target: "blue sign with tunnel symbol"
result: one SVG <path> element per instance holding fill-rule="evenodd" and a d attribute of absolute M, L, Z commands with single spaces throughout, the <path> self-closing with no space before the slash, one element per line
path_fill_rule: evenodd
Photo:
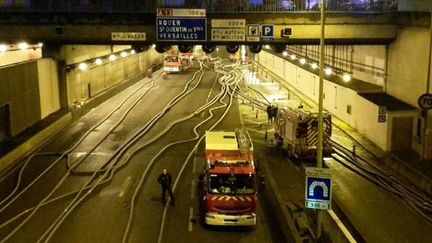
<path fill-rule="evenodd" d="M 305 196 L 306 202 L 305 204 L 306 208 L 310 208 L 327 210 L 331 208 L 331 202 L 332 186 L 330 174 L 330 170 L 326 168 L 322 168 L 306 167 L 306 181 L 305 186 L 306 184 Z"/>

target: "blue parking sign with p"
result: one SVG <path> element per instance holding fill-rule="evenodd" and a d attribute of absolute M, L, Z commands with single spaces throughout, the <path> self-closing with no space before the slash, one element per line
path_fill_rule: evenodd
<path fill-rule="evenodd" d="M 272 25 L 261 25 L 261 37 L 265 39 L 272 39 L 274 36 L 274 26 Z"/>

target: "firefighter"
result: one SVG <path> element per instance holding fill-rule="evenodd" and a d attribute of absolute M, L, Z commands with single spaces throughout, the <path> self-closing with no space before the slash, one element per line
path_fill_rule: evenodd
<path fill-rule="evenodd" d="M 171 206 L 174 206 L 174 198 L 173 193 L 171 187 L 172 178 L 170 174 L 167 171 L 167 169 L 163 169 L 162 173 L 159 175 L 158 179 L 158 183 L 161 184 L 162 190 L 162 203 L 164 204 L 166 203 L 166 199 L 165 195 L 167 191 L 168 192 L 170 200 Z"/>
<path fill-rule="evenodd" d="M 266 110 L 268 117 L 268 123 L 271 124 L 272 124 L 272 106 L 270 105 L 268 106 L 267 106 Z"/>
<path fill-rule="evenodd" d="M 273 105 L 272 104 L 270 111 L 271 116 L 271 120 L 273 121 L 275 120 L 277 115 L 278 107 L 277 107 Z"/>

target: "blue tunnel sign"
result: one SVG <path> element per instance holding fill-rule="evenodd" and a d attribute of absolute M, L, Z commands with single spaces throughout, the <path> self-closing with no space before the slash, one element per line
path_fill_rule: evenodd
<path fill-rule="evenodd" d="M 306 202 L 305 204 L 306 208 L 322 209 L 326 210 L 331 208 L 331 185 L 330 170 L 325 168 L 319 168 L 307 167 L 306 170 L 306 187 L 305 194 Z"/>
<path fill-rule="evenodd" d="M 156 20 L 157 36 L 157 41 L 206 41 L 206 18 L 159 18 Z"/>

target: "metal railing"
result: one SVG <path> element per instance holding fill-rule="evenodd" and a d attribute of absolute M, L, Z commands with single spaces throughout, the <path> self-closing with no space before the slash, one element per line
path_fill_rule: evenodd
<path fill-rule="evenodd" d="M 318 12 L 320 8 L 319 0 L 160 0 L 156 1 L 146 0 L 0 0 L 0 12 L 53 12 L 86 13 L 90 12 L 111 13 L 121 12 L 130 13 L 153 12 L 159 7 L 174 8 L 205 8 L 209 12 L 229 13 L 236 12 Z M 398 0 L 326 0 L 327 11 L 334 12 L 378 12 L 397 11 Z"/>

